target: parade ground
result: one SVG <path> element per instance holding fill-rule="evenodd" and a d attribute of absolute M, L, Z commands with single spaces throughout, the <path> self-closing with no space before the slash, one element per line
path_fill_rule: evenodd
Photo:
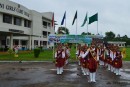
<path fill-rule="evenodd" d="M 1 61 L 0 66 L 0 87 L 130 87 L 130 62 L 123 62 L 123 67 L 121 70 L 121 76 L 117 76 L 109 71 L 103 66 L 98 66 L 97 72 L 96 75 L 96 83 L 90 83 L 88 82 L 89 76 L 86 76 L 82 75 L 80 68 L 80 66 L 78 66 L 77 62 L 72 62 L 67 65 L 64 69 L 64 73 L 61 75 L 57 75 L 55 66 L 53 62 L 18 62 L 2 63 Z"/>

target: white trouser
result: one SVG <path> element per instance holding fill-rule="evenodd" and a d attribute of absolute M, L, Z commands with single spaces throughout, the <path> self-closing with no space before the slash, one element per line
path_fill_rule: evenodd
<path fill-rule="evenodd" d="M 115 68 L 116 75 L 120 75 L 120 68 Z"/>
<path fill-rule="evenodd" d="M 90 75 L 90 82 L 96 82 L 95 78 L 96 74 L 96 72 L 92 72 L 94 73 L 90 73 L 89 77 Z"/>
<path fill-rule="evenodd" d="M 81 65 L 81 68 L 83 75 L 86 75 L 85 68 L 84 69 Z"/>
<path fill-rule="evenodd" d="M 63 67 L 57 67 L 57 74 L 62 74 L 63 72 Z"/>
<path fill-rule="evenodd" d="M 110 64 L 108 64 L 108 70 L 112 70 L 110 68 Z"/>
<path fill-rule="evenodd" d="M 78 60 L 78 65 L 82 65 L 80 63 L 80 60 Z"/>
<path fill-rule="evenodd" d="M 89 70 L 86 68 L 84 68 L 86 74 L 89 75 Z"/>
<path fill-rule="evenodd" d="M 114 70 L 114 68 L 111 64 L 110 68 L 111 66 L 111 72 L 115 71 Z"/>

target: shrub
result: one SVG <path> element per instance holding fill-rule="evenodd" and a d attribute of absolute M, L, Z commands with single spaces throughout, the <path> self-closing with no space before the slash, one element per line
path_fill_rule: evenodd
<path fill-rule="evenodd" d="M 40 52 L 40 48 L 35 48 L 34 51 L 34 57 L 37 58 L 39 57 Z"/>
<path fill-rule="evenodd" d="M 10 55 L 14 53 L 13 49 L 9 48 L 8 51 L 8 52 Z"/>
<path fill-rule="evenodd" d="M 40 51 L 42 51 L 42 46 L 39 47 Z"/>
<path fill-rule="evenodd" d="M 14 51 L 12 50 L 14 49 L 9 48 L 7 52 L 8 52 L 11 58 L 13 58 Z"/>

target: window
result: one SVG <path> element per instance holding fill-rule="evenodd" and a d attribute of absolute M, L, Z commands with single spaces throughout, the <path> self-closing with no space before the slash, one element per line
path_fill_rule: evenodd
<path fill-rule="evenodd" d="M 42 31 L 44 32 L 42 33 L 44 38 L 47 38 L 47 32 L 46 31 Z"/>
<path fill-rule="evenodd" d="M 22 22 L 21 18 L 15 17 L 14 18 L 14 25 L 19 25 L 20 27 Z"/>
<path fill-rule="evenodd" d="M 43 27 L 46 28 L 47 28 L 47 22 L 43 21 Z"/>
<path fill-rule="evenodd" d="M 51 24 L 49 23 L 48 22 L 48 27 L 51 28 Z"/>
<path fill-rule="evenodd" d="M 19 40 L 13 40 L 14 45 L 19 45 Z"/>
<path fill-rule="evenodd" d="M 24 22 L 24 27 L 32 28 L 31 27 L 31 21 L 25 19 Z"/>
<path fill-rule="evenodd" d="M 12 24 L 12 16 L 7 14 L 3 14 L 3 22 L 6 23 Z"/>
<path fill-rule="evenodd" d="M 1 45 L 6 45 L 6 40 L 2 40 Z"/>
<path fill-rule="evenodd" d="M 11 44 L 10 43 L 10 40 L 8 38 L 7 40 L 7 45 Z"/>
<path fill-rule="evenodd" d="M 27 45 L 27 41 L 24 40 L 22 41 L 21 42 L 22 45 Z"/>
<path fill-rule="evenodd" d="M 48 37 L 50 34 L 50 32 L 48 32 Z"/>
<path fill-rule="evenodd" d="M 43 45 L 47 45 L 47 41 L 43 41 Z"/>
<path fill-rule="evenodd" d="M 34 45 L 38 45 L 38 40 L 34 40 Z"/>
<path fill-rule="evenodd" d="M 48 40 L 48 45 L 50 45 L 50 42 Z"/>

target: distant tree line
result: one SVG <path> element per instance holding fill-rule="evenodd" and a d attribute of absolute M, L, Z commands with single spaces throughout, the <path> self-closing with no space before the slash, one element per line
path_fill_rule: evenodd
<path fill-rule="evenodd" d="M 104 41 L 121 41 L 126 42 L 126 46 L 129 45 L 130 45 L 130 39 L 127 35 L 121 36 L 119 35 L 121 34 L 117 34 L 117 37 L 116 34 L 111 31 L 110 32 L 106 32 L 105 34 Z"/>
<path fill-rule="evenodd" d="M 130 45 L 130 39 L 127 35 L 121 36 L 119 35 L 121 34 L 117 34 L 117 36 L 114 32 L 110 31 L 109 32 L 105 32 L 105 37 L 103 39 L 105 42 L 110 41 L 121 41 L 126 42 L 126 46 L 129 45 Z M 91 33 L 90 32 L 86 33 L 87 32 L 82 32 L 81 36 L 82 35 L 95 35 Z"/>

